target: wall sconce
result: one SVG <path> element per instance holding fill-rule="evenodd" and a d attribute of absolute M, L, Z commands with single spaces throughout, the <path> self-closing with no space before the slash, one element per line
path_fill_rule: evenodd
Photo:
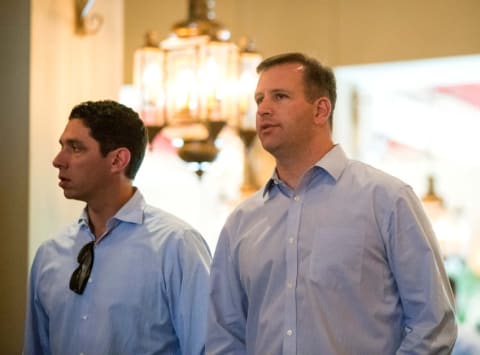
<path fill-rule="evenodd" d="M 177 154 L 186 162 L 196 162 L 198 167 L 196 172 L 200 177 L 203 173 L 203 163 L 214 161 L 219 151 L 215 144 L 215 140 L 222 129 L 227 125 L 235 129 L 246 144 L 250 145 L 255 135 L 255 124 L 256 106 L 253 95 L 257 79 L 256 68 L 262 58 L 255 50 L 252 42 L 244 40 L 238 45 L 230 41 L 230 32 L 215 20 L 214 6 L 215 2 L 211 0 L 189 0 L 188 19 L 173 25 L 171 36 L 160 42 L 153 33 L 147 34 L 144 46 L 134 53 L 134 83 L 139 95 L 138 111 L 149 131 L 149 137 L 152 141 L 158 132 L 169 138 L 182 141 Z M 247 130 L 252 138 L 245 139 Z"/>
<path fill-rule="evenodd" d="M 437 217 L 445 212 L 445 209 L 443 199 L 439 196 L 437 194 L 435 190 L 435 180 L 433 176 L 428 176 L 427 181 L 427 191 L 422 197 L 422 201 L 430 217 L 436 218 Z"/>
<path fill-rule="evenodd" d="M 98 14 L 89 14 L 90 10 L 94 3 L 94 0 L 75 0 L 75 32 L 80 35 L 89 35 L 97 33 L 103 23 L 103 17 Z"/>
<path fill-rule="evenodd" d="M 254 172 L 252 168 L 251 161 L 249 156 L 251 152 L 256 133 L 255 129 L 248 129 L 239 128 L 239 135 L 244 145 L 244 156 L 243 179 L 242 184 L 240 189 L 242 198 L 250 195 L 257 190 L 259 186 L 256 181 Z"/>
<path fill-rule="evenodd" d="M 460 217 L 447 208 L 442 198 L 435 192 L 435 180 L 433 176 L 428 176 L 428 183 L 427 192 L 423 195 L 422 200 L 426 213 L 430 220 L 440 246 L 440 249 L 444 257 L 449 257 L 453 255 L 465 257 L 465 246 L 468 239 L 468 233 L 462 229 L 457 217 Z"/>

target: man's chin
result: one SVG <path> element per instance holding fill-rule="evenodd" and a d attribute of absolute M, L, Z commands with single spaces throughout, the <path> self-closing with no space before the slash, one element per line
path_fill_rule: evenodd
<path fill-rule="evenodd" d="M 268 142 L 261 142 L 262 144 L 263 149 L 270 154 L 275 157 L 275 155 L 278 149 L 277 145 L 273 144 L 268 144 Z"/>
<path fill-rule="evenodd" d="M 64 188 L 63 194 L 64 192 L 64 196 L 67 200 L 68 199 L 80 200 L 79 196 L 72 191 L 66 190 Z"/>

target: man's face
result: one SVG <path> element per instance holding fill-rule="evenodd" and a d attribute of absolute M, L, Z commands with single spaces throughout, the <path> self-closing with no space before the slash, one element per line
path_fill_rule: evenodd
<path fill-rule="evenodd" d="M 257 133 L 265 150 L 271 153 L 275 158 L 292 157 L 301 153 L 304 148 L 308 146 L 312 139 L 314 121 L 315 105 L 306 100 L 303 79 L 303 68 L 300 64 L 289 63 L 274 66 L 262 72 L 259 78 L 255 95 L 257 106 L 256 125 Z"/>
<path fill-rule="evenodd" d="M 61 147 L 60 151 L 53 160 L 53 166 L 59 170 L 59 186 L 64 190 L 64 194 L 66 198 L 84 201 L 88 203 L 91 199 L 95 198 L 108 186 L 110 177 L 110 164 L 111 158 L 109 153 L 105 158 L 101 155 L 99 143 L 90 136 L 90 129 L 86 127 L 80 119 L 71 119 L 66 126 L 59 140 Z"/>

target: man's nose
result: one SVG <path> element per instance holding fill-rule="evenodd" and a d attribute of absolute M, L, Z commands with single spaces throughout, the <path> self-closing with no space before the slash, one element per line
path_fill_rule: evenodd
<path fill-rule="evenodd" d="M 272 111 L 269 103 L 267 100 L 263 100 L 262 102 L 258 104 L 257 109 L 257 115 L 261 118 L 267 115 L 270 115 Z"/>
<path fill-rule="evenodd" d="M 59 168 L 63 166 L 65 166 L 65 160 L 62 153 L 62 151 L 61 149 L 53 159 L 52 164 L 55 168 Z"/>

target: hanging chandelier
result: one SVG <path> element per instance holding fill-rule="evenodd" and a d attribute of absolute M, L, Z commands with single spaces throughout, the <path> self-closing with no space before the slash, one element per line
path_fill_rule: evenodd
<path fill-rule="evenodd" d="M 218 133 L 227 125 L 235 129 L 245 144 L 245 148 L 249 149 L 255 135 L 255 117 L 256 107 L 253 96 L 257 79 L 256 68 L 262 58 L 255 50 L 252 42 L 245 39 L 238 45 L 230 40 L 230 32 L 219 22 L 215 20 L 215 2 L 211 0 L 188 0 L 188 19 L 172 25 L 170 37 L 160 41 L 151 33 L 147 34 L 144 46 L 136 50 L 134 57 L 134 84 L 139 95 L 139 105 L 138 110 L 148 129 L 150 142 L 161 131 L 164 136 L 180 143 L 177 151 L 180 158 L 186 162 L 197 164 L 196 172 L 200 177 L 204 172 L 203 164 L 215 160 L 219 151 L 215 143 Z"/>

